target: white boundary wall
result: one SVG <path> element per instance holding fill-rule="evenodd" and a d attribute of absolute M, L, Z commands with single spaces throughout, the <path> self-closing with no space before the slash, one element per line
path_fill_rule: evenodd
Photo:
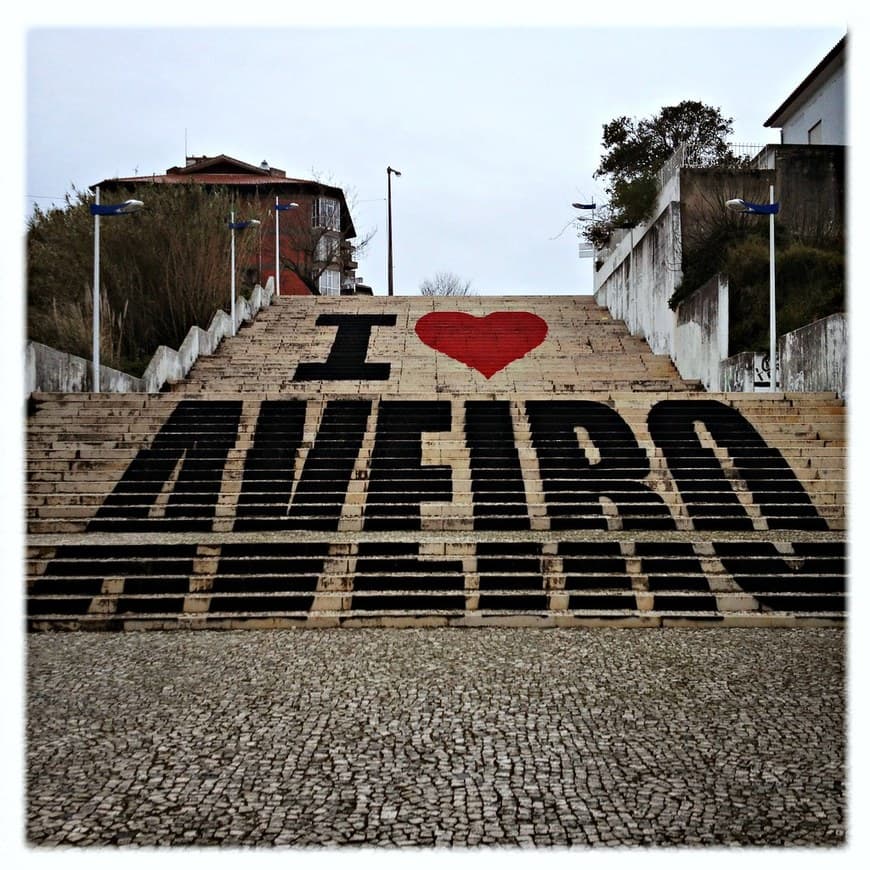
<path fill-rule="evenodd" d="M 754 391 L 754 354 L 727 357 L 729 320 L 727 275 L 716 276 L 684 300 L 673 312 L 667 304 L 682 277 L 680 266 L 681 239 L 679 166 L 677 162 L 663 168 L 656 217 L 650 224 L 614 232 L 614 243 L 600 269 L 595 272 L 595 301 L 608 309 L 613 317 L 624 321 L 631 334 L 645 339 L 654 353 L 669 355 L 683 378 L 700 380 L 708 391 Z M 778 352 L 783 390 L 835 392 L 841 397 L 846 396 L 847 330 L 845 315 L 836 314 L 779 338 Z"/>
<path fill-rule="evenodd" d="M 727 276 L 718 274 L 677 306 L 671 356 L 681 376 L 687 379 L 699 379 L 708 391 L 720 391 L 724 389 L 720 375 L 720 365 L 728 350 L 729 308 L 729 286 Z"/>
<path fill-rule="evenodd" d="M 834 391 L 843 399 L 847 393 L 848 327 L 845 314 L 840 313 L 829 316 L 785 335 L 779 339 L 778 348 L 783 390 L 812 392 L 819 391 Z"/>
<path fill-rule="evenodd" d="M 223 338 L 233 333 L 230 315 L 219 309 L 212 318 L 207 330 L 193 326 L 177 351 L 163 345 L 158 348 L 140 379 L 105 366 L 100 367 L 101 391 L 106 392 L 159 392 L 166 382 L 184 378 L 198 357 L 213 354 Z M 25 348 L 25 395 L 35 392 L 86 392 L 92 388 L 92 362 L 29 340 Z M 274 290 L 272 277 L 267 280 L 265 289 L 258 284 L 254 289 L 249 300 L 239 296 L 236 301 L 236 330 L 243 321 L 252 320 L 259 310 L 271 304 Z"/>

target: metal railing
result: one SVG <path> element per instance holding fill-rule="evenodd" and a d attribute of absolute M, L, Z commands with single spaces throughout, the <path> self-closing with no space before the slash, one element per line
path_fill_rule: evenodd
<path fill-rule="evenodd" d="M 709 165 L 695 153 L 690 152 L 682 143 L 661 168 L 658 174 L 658 181 L 660 191 L 682 167 L 697 167 Z M 760 144 L 738 143 L 728 143 L 729 150 L 734 157 L 741 159 L 752 160 L 756 158 L 766 146 Z"/>

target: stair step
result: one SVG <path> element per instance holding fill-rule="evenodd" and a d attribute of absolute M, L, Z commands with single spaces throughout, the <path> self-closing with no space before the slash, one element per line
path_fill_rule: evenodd
<path fill-rule="evenodd" d="M 153 395 L 35 394 L 29 404 L 27 443 L 27 625 L 34 630 L 90 630 L 438 625 L 633 626 L 728 625 L 843 625 L 846 609 L 846 416 L 844 403 L 828 393 L 707 394 L 590 299 L 545 297 L 457 300 L 282 297 L 165 392 Z M 545 339 L 489 375 L 422 342 L 415 330 L 422 316 L 458 310 L 480 318 L 460 346 L 480 368 L 501 363 L 504 346 L 524 334 L 519 327 L 491 342 L 483 318 L 494 311 L 533 312 L 548 324 Z"/>

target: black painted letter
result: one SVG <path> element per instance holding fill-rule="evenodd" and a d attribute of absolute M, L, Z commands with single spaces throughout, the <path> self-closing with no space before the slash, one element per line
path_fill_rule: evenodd
<path fill-rule="evenodd" d="M 367 363 L 366 359 L 372 326 L 395 326 L 397 315 L 322 314 L 315 323 L 319 326 L 335 326 L 337 330 L 332 347 L 325 363 L 298 363 L 293 381 L 330 380 L 389 380 L 391 367 L 389 363 Z"/>
<path fill-rule="evenodd" d="M 479 530 L 530 529 L 524 482 L 510 412 L 510 403 L 506 401 L 466 401 L 465 433 L 470 455 L 474 509 L 474 529 Z"/>
<path fill-rule="evenodd" d="M 600 500 L 603 496 L 616 505 L 624 529 L 674 529 L 675 524 L 666 504 L 642 482 L 650 472 L 647 454 L 638 444 L 630 428 L 617 412 L 603 403 L 577 400 L 527 401 L 526 407 L 552 529 L 608 529 Z M 584 429 L 599 455 L 594 464 L 579 443 L 577 428 Z"/>
<path fill-rule="evenodd" d="M 246 456 L 234 528 L 235 531 L 280 527 L 285 518 L 294 480 L 294 465 L 297 452 L 301 444 L 305 419 L 306 402 L 297 400 L 276 400 L 261 402 L 253 443 Z"/>
<path fill-rule="evenodd" d="M 296 454 L 301 444 L 304 424 L 305 402 L 292 400 L 263 402 L 252 448 L 248 453 L 234 530 L 297 529 L 337 530 L 350 479 L 362 443 L 372 402 L 355 400 L 332 400 L 325 405 L 315 441 L 309 450 L 292 498 Z"/>
<path fill-rule="evenodd" d="M 210 530 L 220 489 L 228 452 L 236 442 L 242 403 L 238 401 L 185 401 L 178 404 L 149 447 L 140 450 L 88 526 L 88 531 L 187 531 Z M 150 517 L 151 511 L 167 482 L 171 479 L 180 461 L 181 465 L 162 517 Z"/>
<path fill-rule="evenodd" d="M 737 473 L 742 479 L 770 529 L 794 529 L 827 530 L 827 523 L 819 515 L 803 487 L 780 452 L 767 444 L 751 424 L 734 408 L 716 400 L 666 400 L 655 405 L 648 415 L 648 428 L 655 443 L 663 453 L 696 529 L 715 530 L 752 530 L 753 523 L 712 450 L 703 446 L 695 430 L 695 422 L 702 423 L 720 448 L 726 449 Z"/>
<path fill-rule="evenodd" d="M 450 466 L 422 466 L 421 436 L 423 432 L 449 431 L 451 427 L 451 403 L 447 401 L 381 401 L 379 408 L 376 437 L 371 459 L 364 528 L 368 530 L 417 530 L 421 528 L 420 503 L 426 501 L 450 501 L 452 497 L 452 476 Z"/>

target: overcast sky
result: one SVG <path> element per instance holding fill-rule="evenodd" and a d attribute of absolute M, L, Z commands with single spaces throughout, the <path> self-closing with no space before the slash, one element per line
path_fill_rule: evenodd
<path fill-rule="evenodd" d="M 328 28 L 282 26 L 265 29 L 228 29 L 40 26 L 26 32 L 26 175 L 22 215 L 30 215 L 34 202 L 46 209 L 73 187 L 84 188 L 108 176 L 161 173 L 192 155 L 226 154 L 256 165 L 264 160 L 298 178 L 324 177 L 343 187 L 351 200 L 358 234 L 376 231 L 357 273 L 379 293 L 386 293 L 386 166 L 402 171 L 393 181 L 393 247 L 396 292 L 416 293 L 423 279 L 447 270 L 469 280 L 478 292 L 591 292 L 592 261 L 579 258 L 572 200 L 604 200 L 604 181 L 592 178 L 601 156 L 602 126 L 616 116 L 645 117 L 688 98 L 712 105 L 734 120 L 734 142 L 759 144 L 778 141 L 779 132 L 762 124 L 846 31 L 846 20 L 821 25 L 663 28 L 578 27 Z"/>

